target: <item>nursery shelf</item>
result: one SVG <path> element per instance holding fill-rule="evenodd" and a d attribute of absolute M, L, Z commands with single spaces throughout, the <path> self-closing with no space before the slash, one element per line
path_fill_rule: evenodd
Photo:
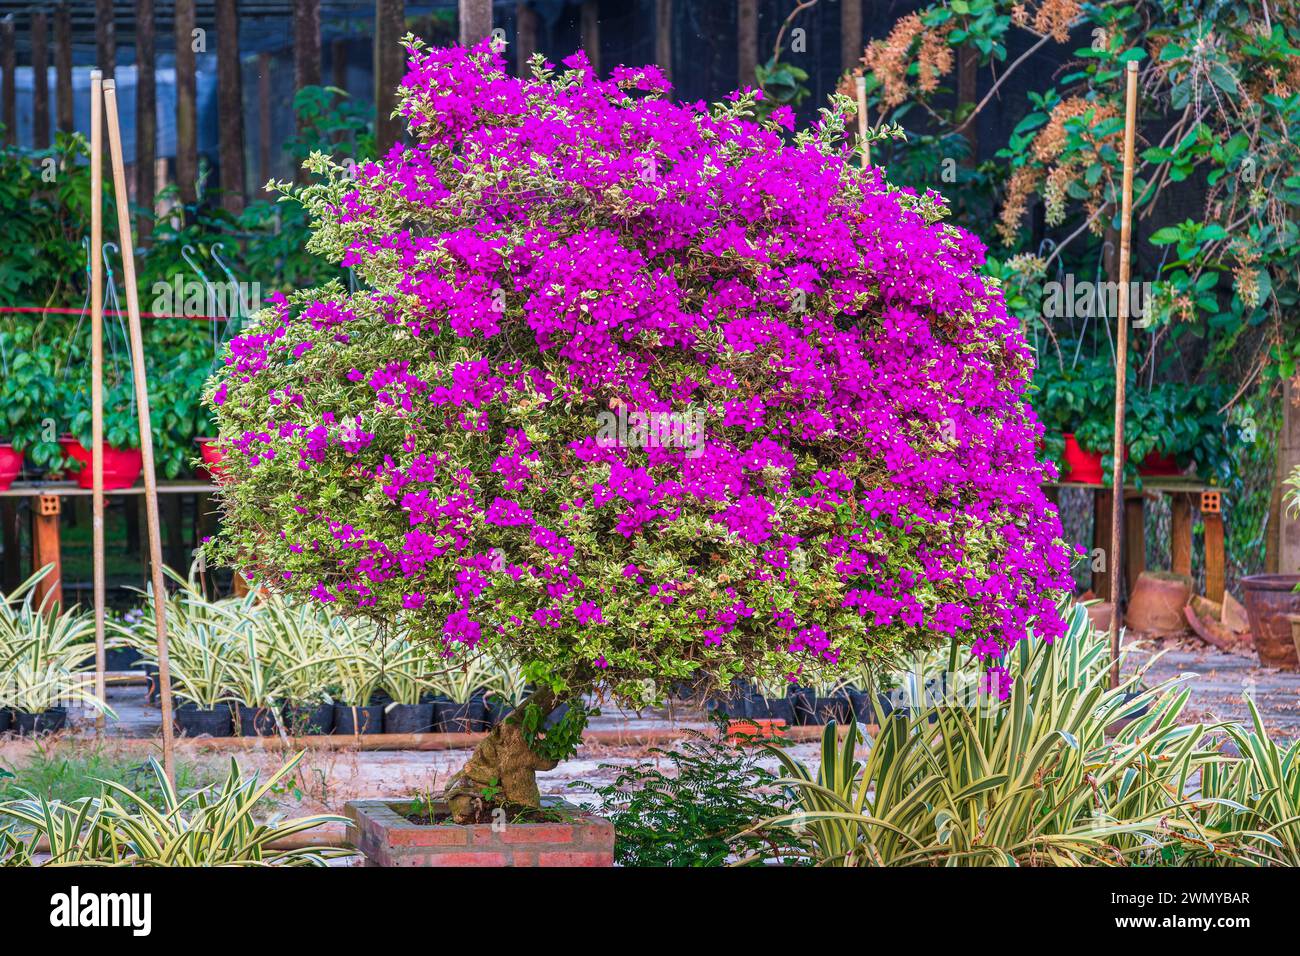
<path fill-rule="evenodd" d="M 1212 601 L 1223 602 L 1225 587 L 1225 535 L 1222 511 L 1223 489 L 1193 478 L 1178 476 L 1155 476 L 1143 479 L 1141 486 L 1124 485 L 1125 504 L 1123 560 L 1127 590 L 1131 593 L 1139 575 L 1145 570 L 1145 500 L 1157 493 L 1169 496 L 1171 504 L 1170 549 L 1172 572 L 1188 576 L 1192 573 L 1192 542 L 1193 512 L 1199 511 L 1204 527 L 1205 595 Z M 1092 548 L 1105 550 L 1108 546 L 1112 488 L 1099 484 L 1072 482 L 1050 482 L 1043 485 L 1049 499 L 1057 504 L 1060 489 L 1078 489 L 1092 493 L 1095 519 Z M 1101 600 L 1111 601 L 1109 573 L 1101 572 L 1092 575 L 1092 590 Z"/>

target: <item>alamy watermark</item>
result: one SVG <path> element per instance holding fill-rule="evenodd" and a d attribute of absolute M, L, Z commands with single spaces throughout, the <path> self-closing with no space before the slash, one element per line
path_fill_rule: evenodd
<path fill-rule="evenodd" d="M 684 449 L 688 458 L 697 458 L 704 452 L 704 413 L 700 410 L 681 412 L 651 412 L 629 411 L 628 406 L 619 406 L 616 410 L 599 412 L 596 441 L 600 447 L 659 448 Z"/>

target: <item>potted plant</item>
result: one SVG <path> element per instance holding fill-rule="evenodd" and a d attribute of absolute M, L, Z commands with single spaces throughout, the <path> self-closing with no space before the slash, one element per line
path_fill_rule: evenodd
<path fill-rule="evenodd" d="M 370 646 L 354 641 L 344 641 L 339 648 L 338 655 L 334 662 L 334 733 L 344 735 L 383 734 L 385 703 L 379 693 L 384 674 L 382 661 Z"/>
<path fill-rule="evenodd" d="M 201 469 L 214 483 L 222 483 L 224 476 L 224 471 L 220 465 L 226 453 L 217 444 L 217 438 L 205 436 L 196 438 L 195 441 L 199 448 L 201 461 Z"/>
<path fill-rule="evenodd" d="M 435 705 L 430 696 L 431 682 L 425 675 L 430 667 L 427 647 L 400 641 L 388 649 L 385 658 L 383 686 L 392 700 L 384 706 L 383 727 L 385 733 L 427 733 L 435 730 Z"/>
<path fill-rule="evenodd" d="M 66 724 L 68 703 L 77 702 L 105 713 L 113 713 L 92 693 L 90 677 L 85 668 L 86 651 L 94 636 L 93 620 L 78 609 L 59 609 L 34 604 L 35 585 L 52 570 L 47 567 L 30 577 L 11 593 L 0 597 L 0 706 L 9 717 L 9 729 L 23 735 L 37 735 L 59 730 Z"/>
<path fill-rule="evenodd" d="M 528 697 L 531 692 L 522 668 L 508 661 L 496 661 L 489 681 L 485 702 L 489 728 L 497 726 L 517 707 Z"/>
<path fill-rule="evenodd" d="M 105 386 L 103 407 L 104 415 L 104 452 L 103 475 L 105 490 L 113 490 L 131 487 L 140 476 L 143 468 L 142 454 L 139 449 L 138 425 L 133 386 L 129 378 Z M 93 487 L 92 452 L 92 414 L 88 390 L 70 393 L 66 410 L 71 424 L 69 432 L 58 439 L 67 461 L 74 464 L 73 472 L 80 488 Z"/>
<path fill-rule="evenodd" d="M 755 720 L 782 723 L 786 726 L 794 726 L 798 721 L 795 707 L 796 699 L 792 692 L 794 687 L 783 676 L 775 678 L 755 681 L 753 696 L 749 700 L 749 717 Z"/>
<path fill-rule="evenodd" d="M 475 658 L 462 666 L 445 670 L 433 684 L 447 699 L 436 704 L 435 722 L 438 732 L 451 733 L 483 732 L 489 729 L 486 699 L 491 676 L 482 658 Z"/>
<path fill-rule="evenodd" d="M 30 329 L 24 333 L 0 327 L 0 407 L 5 412 L 0 418 L 0 490 L 6 490 L 22 472 L 25 463 L 40 469 L 58 468 L 62 458 L 54 433 L 59 410 L 51 407 L 52 398 L 61 393 L 56 372 L 59 362 L 58 350 L 49 342 L 33 341 Z"/>
<path fill-rule="evenodd" d="M 350 173 L 319 152 L 307 164 L 324 182 L 296 193 L 317 223 L 313 243 L 357 268 L 359 293 L 333 285 L 291 292 L 254 318 L 207 389 L 222 443 L 254 431 L 264 438 L 256 455 L 227 457 L 222 526 L 207 554 L 300 599 L 394 628 L 466 671 L 486 653 L 518 659 L 535 691 L 483 738 L 443 793 L 447 827 L 484 826 L 544 810 L 536 776 L 576 752 L 598 697 L 633 709 L 659 704 L 673 681 L 695 671 L 716 692 L 741 674 L 825 671 L 827 680 L 893 648 L 947 640 L 923 626 L 937 615 L 962 619 L 987 662 L 1024 637 L 1027 608 L 1044 640 L 1064 632 L 1055 601 L 1070 583 L 1059 521 L 1039 490 L 1033 413 L 1024 405 L 1025 341 L 977 271 L 982 246 L 945 224 L 939 199 L 891 189 L 847 159 L 835 122 L 795 142 L 751 119 L 758 97 L 742 92 L 707 113 L 666 100 L 656 71 L 620 71 L 615 82 L 596 84 L 581 57 L 525 83 L 509 78 L 487 49 L 431 51 L 411 40 L 412 69 L 398 96 L 422 146 Z M 611 441 L 602 419 L 614 408 L 678 416 L 663 444 L 638 427 Z M 838 265 L 795 311 L 771 275 L 823 275 L 827 260 Z M 369 250 L 417 229 L 428 241 L 415 266 Z M 435 175 L 450 194 L 395 204 L 391 183 Z M 935 573 L 918 555 L 967 545 L 966 577 Z M 483 197 L 510 196 L 510 215 L 465 219 L 449 213 Z M 751 212 L 757 193 L 779 240 L 754 253 Z M 414 267 L 430 277 L 466 273 L 425 296 L 404 294 Z M 531 140 L 561 136 L 565 151 L 539 173 Z M 969 424 L 958 444 L 921 425 L 951 418 Z M 659 164 L 653 189 L 635 171 L 649 150 Z M 925 408 L 925 424 L 898 413 L 902 394 Z M 607 132 L 633 122 L 648 132 L 635 144 Z M 355 817 L 361 845 L 393 846 Z M 704 177 L 673 169 L 684 156 L 719 173 Z M 458 702 L 468 706 L 483 678 L 463 679 Z M 449 90 L 483 108 L 448 112 Z M 447 839 L 477 847 L 478 831 L 446 831 Z M 876 598 L 902 590 L 914 604 L 896 608 Z M 473 290 L 509 289 L 501 308 Z M 571 707 L 549 730 L 544 721 L 562 703 Z M 660 266 L 666 254 L 677 264 L 668 283 Z M 929 475 L 945 475 L 940 503 Z M 352 213 L 364 207 L 364 240 Z"/>

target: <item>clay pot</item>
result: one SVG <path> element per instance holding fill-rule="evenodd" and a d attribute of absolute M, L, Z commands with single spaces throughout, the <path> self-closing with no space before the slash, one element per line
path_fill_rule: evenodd
<path fill-rule="evenodd" d="M 1140 574 L 1128 604 L 1126 619 L 1129 628 L 1144 634 L 1155 636 L 1175 636 L 1186 632 L 1187 624 L 1183 609 L 1191 598 L 1191 580 L 1185 576 L 1164 572 L 1145 571 Z"/>
<path fill-rule="evenodd" d="M 1300 595 L 1294 592 L 1300 581 L 1300 574 L 1262 574 L 1247 576 L 1241 580 L 1254 643 L 1262 665 L 1287 670 L 1300 670 L 1300 655 L 1292 637 L 1292 626 L 1287 614 L 1300 614 Z"/>
<path fill-rule="evenodd" d="M 1112 602 L 1095 601 L 1084 606 L 1095 631 L 1109 632 L 1112 616 L 1114 612 L 1114 606 Z"/>

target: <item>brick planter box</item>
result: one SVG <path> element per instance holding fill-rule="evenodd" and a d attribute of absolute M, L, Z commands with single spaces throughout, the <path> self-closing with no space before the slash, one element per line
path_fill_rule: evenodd
<path fill-rule="evenodd" d="M 572 821 L 458 825 L 449 822 L 423 826 L 408 819 L 400 812 L 410 804 L 400 800 L 365 800 L 348 802 L 344 810 L 350 821 L 347 838 L 366 858 L 366 865 L 386 867 L 411 866 L 446 867 L 477 866 L 607 867 L 613 865 L 614 831 L 611 822 L 589 814 L 560 798 L 542 797 L 542 808 L 572 812 Z"/>

